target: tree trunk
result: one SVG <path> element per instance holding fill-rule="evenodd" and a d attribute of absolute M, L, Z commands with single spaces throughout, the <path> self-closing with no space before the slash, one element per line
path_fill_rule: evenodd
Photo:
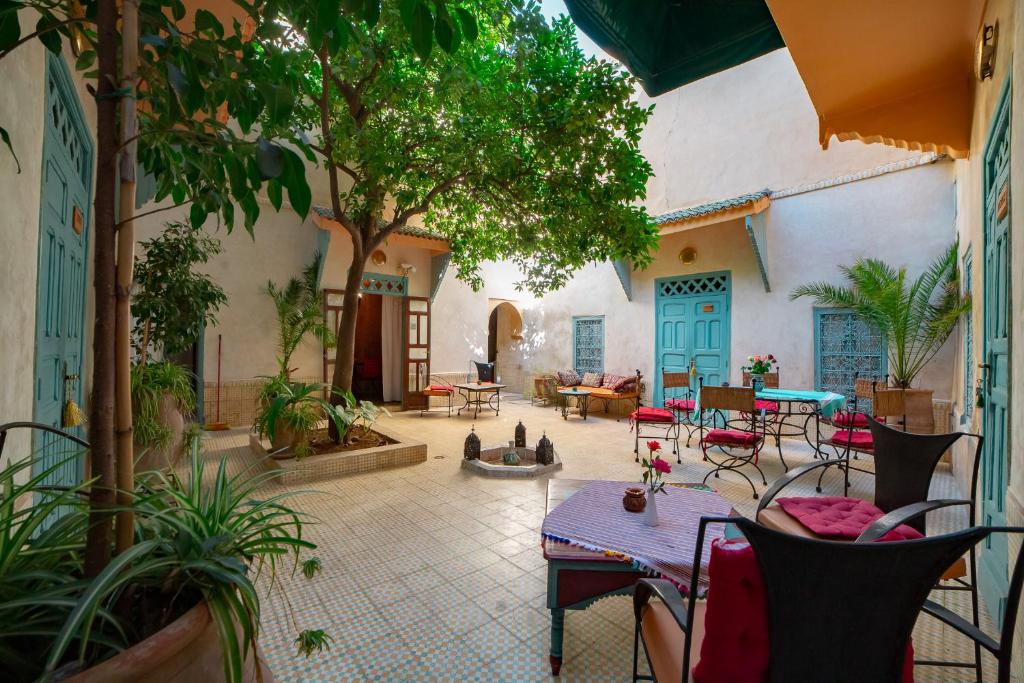
<path fill-rule="evenodd" d="M 342 392 L 351 390 L 354 361 L 354 350 L 358 305 L 358 295 L 365 268 L 365 257 L 360 247 L 354 245 L 353 259 L 348 274 L 337 336 L 337 340 L 334 371 L 332 379 L 332 386 L 337 391 Z M 332 439 L 337 442 L 341 440 L 333 421 L 329 421 L 329 432 Z M 332 394 L 331 399 L 332 404 L 339 405 L 343 399 L 336 394 Z"/>
<path fill-rule="evenodd" d="M 91 477 L 96 479 L 90 490 L 90 508 L 85 557 L 85 574 L 94 577 L 108 564 L 111 555 L 112 505 L 115 499 L 116 478 L 114 444 L 114 383 L 115 271 L 116 236 L 115 232 L 116 162 L 118 142 L 117 103 L 115 92 L 118 82 L 117 0 L 98 0 L 96 17 L 98 70 L 96 102 L 97 120 L 97 174 L 94 203 L 95 220 L 94 267 L 95 311 L 93 337 L 93 380 L 89 427 Z"/>
<path fill-rule="evenodd" d="M 121 98 L 121 140 L 124 145 L 120 161 L 120 225 L 117 236 L 116 339 L 115 350 L 117 469 L 116 476 L 118 488 L 117 499 L 119 509 L 116 522 L 116 551 L 120 553 L 132 546 L 134 534 L 134 518 L 130 506 L 133 500 L 134 480 L 133 423 L 131 388 L 131 288 L 133 277 L 135 235 L 133 222 L 136 188 L 136 143 L 127 141 L 135 137 L 137 125 L 134 87 L 138 62 L 138 0 L 122 0 L 122 90 L 133 94 Z"/>

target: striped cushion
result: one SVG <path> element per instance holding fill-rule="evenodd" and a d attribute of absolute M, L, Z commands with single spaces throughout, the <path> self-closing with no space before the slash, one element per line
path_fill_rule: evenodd
<path fill-rule="evenodd" d="M 589 372 L 584 374 L 581 383 L 583 386 L 594 387 L 601 387 L 602 385 L 603 373 L 593 373 Z"/>
<path fill-rule="evenodd" d="M 569 387 L 576 386 L 581 383 L 581 378 L 574 370 L 558 371 L 557 373 L 559 385 Z"/>
<path fill-rule="evenodd" d="M 617 375 L 609 373 L 604 373 L 602 381 L 602 387 L 610 388 L 614 390 L 616 385 L 623 380 L 632 379 L 636 378 L 633 376 L 629 376 Z"/>

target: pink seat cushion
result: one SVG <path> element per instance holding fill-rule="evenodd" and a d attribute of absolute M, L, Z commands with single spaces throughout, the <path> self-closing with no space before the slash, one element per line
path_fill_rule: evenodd
<path fill-rule="evenodd" d="M 840 496 L 826 496 L 822 497 L 794 497 L 780 498 L 776 501 L 783 510 L 820 537 L 847 539 L 855 539 L 872 523 L 884 515 L 883 511 L 873 504 L 865 500 Z M 887 541 L 921 538 L 922 534 L 914 528 L 902 524 L 881 539 Z"/>
<path fill-rule="evenodd" d="M 765 588 L 759 565 L 753 550 L 747 541 L 741 538 L 728 539 L 718 538 L 712 542 L 708 571 L 709 589 L 704 620 L 704 636 L 701 646 L 699 661 L 693 669 L 693 680 L 697 683 L 767 683 L 769 679 L 770 639 Z M 905 655 L 902 683 L 913 683 L 913 646 L 909 641 Z"/>
<path fill-rule="evenodd" d="M 633 412 L 630 417 L 630 422 L 674 423 L 676 419 L 674 414 L 671 410 L 665 409 L 646 407 L 641 407 Z"/>
<path fill-rule="evenodd" d="M 672 399 L 665 400 L 665 407 L 670 409 L 692 411 L 695 406 L 695 401 L 690 399 L 683 399 L 676 398 Z"/>
<path fill-rule="evenodd" d="M 835 433 L 831 438 L 831 442 L 836 445 L 845 446 L 849 443 L 852 447 L 873 449 L 873 438 L 870 432 L 865 431 L 843 430 Z"/>
<path fill-rule="evenodd" d="M 702 683 L 759 683 L 768 681 L 769 655 L 769 631 L 764 583 L 754 551 L 744 538 L 716 538 L 712 544 L 708 568 L 709 590 L 704 622 L 704 638 L 702 642 L 699 661 L 693 669 L 693 680 Z"/>
<path fill-rule="evenodd" d="M 759 439 L 759 436 L 753 433 L 738 430 L 720 429 L 712 429 L 704 436 L 704 441 L 711 444 L 730 445 L 748 447 L 753 447 Z"/>
<path fill-rule="evenodd" d="M 777 413 L 779 409 L 779 405 L 777 402 L 757 399 L 755 402 L 755 409 L 758 411 L 764 410 L 768 413 Z"/>
<path fill-rule="evenodd" d="M 831 422 L 834 426 L 842 428 L 866 429 L 868 426 L 867 416 L 863 413 L 838 412 L 831 417 Z"/>
<path fill-rule="evenodd" d="M 428 391 L 437 391 L 441 392 L 454 393 L 454 387 L 450 385 L 431 384 L 427 388 Z"/>

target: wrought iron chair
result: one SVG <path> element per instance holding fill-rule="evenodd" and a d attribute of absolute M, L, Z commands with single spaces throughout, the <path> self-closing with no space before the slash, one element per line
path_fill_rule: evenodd
<path fill-rule="evenodd" d="M 421 392 L 426 398 L 426 406 L 419 411 L 422 417 L 426 412 L 430 412 L 430 398 L 441 398 L 445 399 L 448 415 L 450 419 L 453 406 L 453 397 L 455 393 L 455 388 L 452 384 L 442 377 L 438 375 L 431 375 L 429 378 L 430 384 Z"/>
<path fill-rule="evenodd" d="M 55 437 L 65 440 L 75 446 L 86 450 L 90 448 L 90 444 L 83 438 L 49 425 L 28 421 L 17 421 L 0 424 L 0 458 L 2 458 L 9 431 L 17 429 L 25 429 L 42 433 L 44 437 Z M 36 488 L 40 490 L 67 490 L 68 486 L 50 485 L 43 485 Z"/>
<path fill-rule="evenodd" d="M 968 437 L 975 439 L 974 457 L 971 465 L 970 498 L 963 503 L 968 506 L 970 524 L 976 524 L 976 493 L 983 435 L 961 432 L 942 434 L 918 434 L 902 431 L 868 416 L 866 420 L 873 439 L 874 471 L 853 468 L 875 476 L 874 505 L 885 512 L 926 501 L 935 469 L 943 454 L 961 438 Z M 844 496 L 848 491 L 848 461 L 815 461 L 794 469 L 775 481 L 759 502 L 756 517 L 760 523 L 780 531 L 812 537 L 812 533 L 779 507 L 771 504 L 782 490 L 809 472 L 834 466 L 844 469 Z M 937 590 L 969 591 L 971 595 L 971 621 L 976 628 L 980 625 L 976 554 L 972 546 L 967 556 L 958 558 L 941 577 Z M 918 661 L 922 665 L 968 667 L 976 669 L 977 682 L 981 682 L 981 644 L 975 644 L 975 662 Z M 922 533 L 926 533 L 925 518 L 922 516 L 907 523 Z M 816 491 L 822 492 L 820 474 Z"/>
<path fill-rule="evenodd" d="M 635 429 L 634 453 L 636 462 L 640 462 L 639 453 L 639 445 L 641 438 L 649 438 L 673 442 L 673 453 L 677 459 L 677 463 L 681 463 L 680 451 L 678 441 L 681 427 L 679 417 L 675 409 L 667 407 L 663 408 L 645 407 L 641 405 L 641 398 L 644 392 L 641 372 L 637 368 L 636 373 L 637 388 L 636 408 L 630 415 L 629 419 L 631 431 Z"/>
<path fill-rule="evenodd" d="M 755 408 L 755 391 L 749 387 L 705 386 L 700 387 L 699 443 L 705 460 L 716 466 L 704 476 L 704 483 L 713 474 L 717 479 L 721 471 L 733 471 L 743 477 L 751 486 L 754 500 L 759 497 L 753 481 L 740 468 L 750 465 L 761 475 L 763 485 L 768 485 L 765 476 L 758 464 L 758 458 L 766 437 L 766 415 Z M 716 459 L 708 449 L 716 449 L 726 456 L 722 459 Z M 731 412 L 739 413 L 739 418 L 730 420 L 727 415 Z M 714 426 L 723 423 L 723 427 Z"/>
<path fill-rule="evenodd" d="M 699 523 L 693 565 L 696 569 L 685 597 L 673 583 L 659 579 L 641 579 L 634 587 L 634 614 L 635 618 L 633 680 L 689 681 L 700 652 L 706 602 L 698 599 L 698 582 L 707 525 L 722 523 L 734 523 L 753 546 L 765 585 L 770 653 L 767 670 L 771 681 L 899 681 L 905 664 L 907 646 L 920 611 L 935 613 L 938 606 L 928 600 L 929 592 L 950 563 L 994 533 L 1024 534 L 1024 527 L 973 527 L 947 534 L 913 540 L 875 543 L 889 531 L 932 510 L 964 501 L 930 501 L 894 511 L 873 523 L 853 542 L 824 541 L 788 535 L 742 517 L 705 517 Z M 1016 556 L 1000 638 L 991 638 L 955 615 L 942 613 L 943 621 L 984 647 L 998 659 L 998 683 L 1009 683 L 1014 630 L 1024 581 L 1024 545 Z M 641 644 L 653 676 L 639 675 L 638 663 Z"/>
<path fill-rule="evenodd" d="M 788 471 L 788 466 L 785 462 L 781 448 L 782 426 L 783 419 L 780 413 L 779 402 L 755 398 L 755 411 L 764 411 L 766 432 L 774 438 L 775 444 L 784 468 Z M 780 388 L 780 372 L 776 371 L 763 374 L 764 388 L 775 389 Z M 748 368 L 742 368 L 742 385 L 746 387 L 752 386 L 752 376 Z"/>
<path fill-rule="evenodd" d="M 663 404 L 666 409 L 673 411 L 680 429 L 685 429 L 687 433 L 686 447 L 689 447 L 692 436 L 698 429 L 698 418 L 695 388 L 690 386 L 690 375 L 687 371 L 675 372 L 663 371 L 662 379 L 663 399 Z M 683 389 L 682 393 L 677 391 Z"/>

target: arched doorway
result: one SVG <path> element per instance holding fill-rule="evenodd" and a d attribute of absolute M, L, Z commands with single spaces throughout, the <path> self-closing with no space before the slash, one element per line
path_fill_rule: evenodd
<path fill-rule="evenodd" d="M 488 321 L 487 360 L 496 364 L 496 375 L 502 383 L 510 384 L 515 391 L 519 391 L 521 369 L 516 361 L 517 357 L 516 347 L 522 338 L 523 320 L 521 313 L 514 303 L 506 300 L 491 300 Z"/>

